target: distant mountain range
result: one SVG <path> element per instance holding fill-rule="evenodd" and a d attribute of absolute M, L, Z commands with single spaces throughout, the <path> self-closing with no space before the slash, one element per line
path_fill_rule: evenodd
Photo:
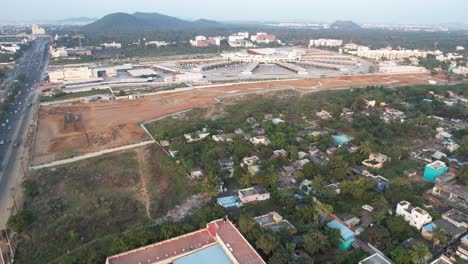
<path fill-rule="evenodd" d="M 83 31 L 93 33 L 132 33 L 146 31 L 170 30 L 173 29 L 194 29 L 217 28 L 224 27 L 224 24 L 214 21 L 203 19 L 197 20 L 192 22 L 169 16 L 157 13 L 149 13 L 137 12 L 133 14 L 123 13 L 113 13 L 105 16 L 98 20 L 86 25 L 82 29 Z"/>

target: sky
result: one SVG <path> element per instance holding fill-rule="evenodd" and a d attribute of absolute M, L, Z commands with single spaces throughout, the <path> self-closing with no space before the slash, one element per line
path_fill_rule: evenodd
<path fill-rule="evenodd" d="M 2 0 L 0 11 L 0 20 L 7 21 L 57 20 L 74 17 L 88 17 L 99 18 L 109 13 L 120 12 L 132 13 L 137 11 L 146 12 L 156 12 L 186 19 L 197 19 L 202 18 L 223 21 L 302 21 L 331 22 L 337 20 L 350 20 L 360 23 L 410 23 L 431 24 L 452 22 L 468 24 L 468 0 L 329 0 L 192 0 L 64 0 Z"/>

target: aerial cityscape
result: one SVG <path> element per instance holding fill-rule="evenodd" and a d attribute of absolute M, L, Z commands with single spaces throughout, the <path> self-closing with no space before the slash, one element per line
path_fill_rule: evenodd
<path fill-rule="evenodd" d="M 1 4 L 0 19 L 0 264 L 26 263 L 179 264 L 291 264 L 295 263 L 390 264 L 468 264 L 468 15 L 468 2 L 451 0 L 433 2 L 407 1 L 333 0 L 325 2 L 299 0 L 226 2 L 213 0 L 160 2 L 143 0 L 129 2 L 93 1 L 23 0 Z"/>

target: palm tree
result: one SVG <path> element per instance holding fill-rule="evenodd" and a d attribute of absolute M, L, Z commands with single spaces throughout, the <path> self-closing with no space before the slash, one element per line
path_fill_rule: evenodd
<path fill-rule="evenodd" d="M 371 142 L 367 140 L 365 141 L 361 144 L 359 152 L 362 154 L 367 156 L 368 155 L 372 152 L 372 147 L 373 147 Z"/>
<path fill-rule="evenodd" d="M 431 254 L 428 249 L 424 244 L 420 243 L 418 243 L 418 244 L 414 246 L 412 250 L 411 249 L 410 254 L 412 261 L 416 264 L 427 264 L 427 260 L 431 255 Z"/>
<path fill-rule="evenodd" d="M 448 239 L 448 235 L 446 231 L 440 228 L 440 226 L 435 226 L 432 237 L 433 247 L 433 251 L 435 248 L 435 247 L 441 244 L 443 244 L 445 245 Z"/>
<path fill-rule="evenodd" d="M 417 116 L 416 121 L 416 122 L 418 126 L 422 126 L 425 122 L 426 124 L 426 119 L 427 119 L 426 115 L 422 113 L 421 113 Z"/>

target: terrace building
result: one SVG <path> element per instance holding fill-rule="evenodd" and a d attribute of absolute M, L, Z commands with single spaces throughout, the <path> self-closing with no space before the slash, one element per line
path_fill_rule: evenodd
<path fill-rule="evenodd" d="M 264 264 L 266 263 L 230 221 L 223 219 L 218 219 L 207 224 L 206 228 L 174 238 L 109 257 L 106 260 L 106 264 L 133 264 L 137 263 L 160 264 L 167 264 L 171 263 L 176 264 L 201 263 L 208 264 L 229 264 L 233 263 L 246 264 Z"/>
<path fill-rule="evenodd" d="M 445 164 L 444 162 L 438 160 L 425 166 L 424 175 L 423 174 L 424 179 L 425 179 L 431 182 L 436 182 L 436 178 L 446 173 L 447 173 L 448 169 L 449 169 Z"/>
<path fill-rule="evenodd" d="M 209 136 L 210 134 L 210 133 L 202 131 L 196 131 L 198 132 L 184 134 L 185 139 L 186 137 L 187 142 L 193 142 L 201 140 Z"/>
<path fill-rule="evenodd" d="M 267 146 L 271 143 L 269 139 L 267 137 L 263 136 L 257 136 L 250 138 L 250 142 L 255 145 L 263 145 Z"/>
<path fill-rule="evenodd" d="M 284 219 L 281 215 L 276 212 L 270 212 L 270 213 L 263 215 L 255 217 L 254 220 L 259 224 L 262 229 L 268 229 L 273 231 L 274 232 L 278 232 L 283 229 L 285 229 L 289 231 L 291 235 L 293 235 L 297 233 L 297 231 L 295 227 L 288 220 Z"/>
<path fill-rule="evenodd" d="M 238 194 L 239 200 L 243 203 L 249 203 L 257 201 L 262 201 L 270 199 L 270 193 L 267 191 L 256 185 L 252 187 L 240 190 L 238 190 Z"/>
<path fill-rule="evenodd" d="M 363 161 L 362 164 L 370 168 L 378 169 L 382 168 L 387 161 L 390 161 L 390 158 L 383 154 L 374 152 L 369 154 L 369 158 Z"/>
<path fill-rule="evenodd" d="M 407 201 L 402 201 L 398 203 L 396 210 L 396 214 L 404 217 L 405 221 L 407 221 L 411 226 L 416 227 L 418 230 L 422 230 L 421 229 L 424 225 L 432 222 L 432 218 L 430 214 L 424 210 L 418 207 L 414 207 Z"/>

